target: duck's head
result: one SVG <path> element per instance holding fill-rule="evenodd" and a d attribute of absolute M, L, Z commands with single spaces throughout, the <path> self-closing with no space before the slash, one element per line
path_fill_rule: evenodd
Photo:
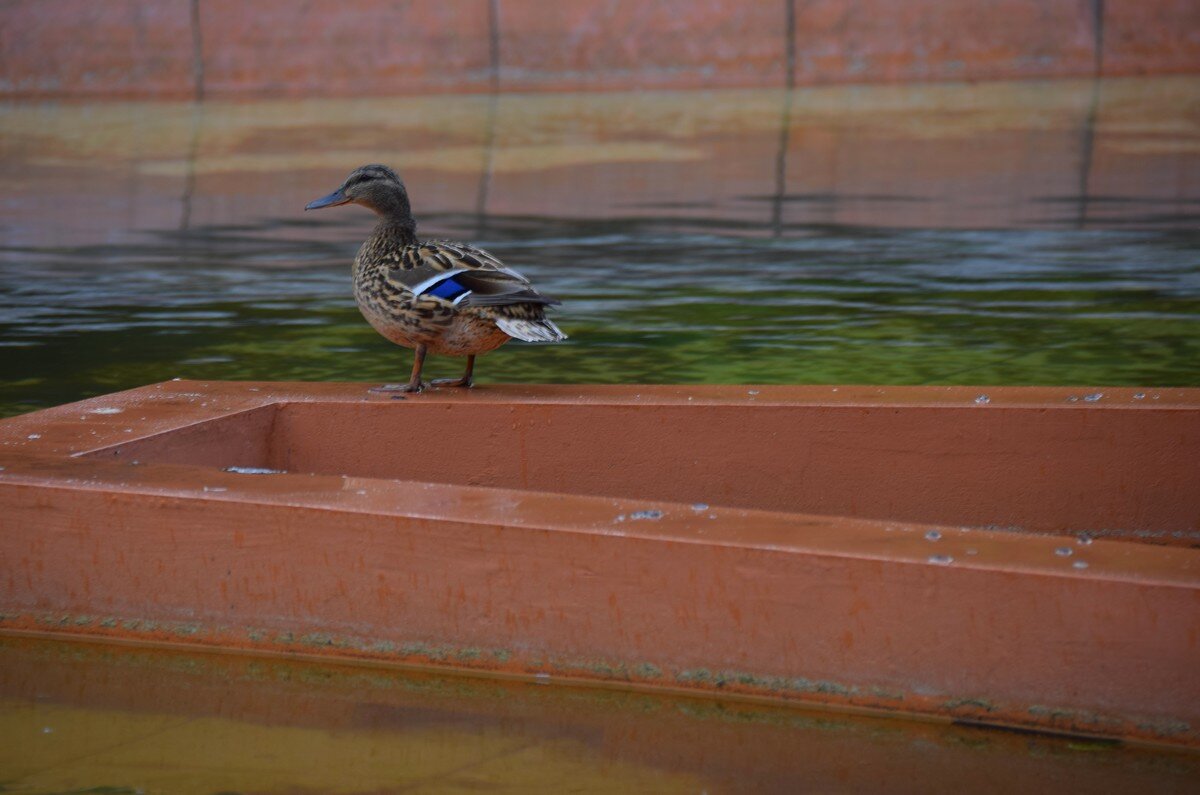
<path fill-rule="evenodd" d="M 378 164 L 368 164 L 355 169 L 338 189 L 307 204 L 304 210 L 310 210 L 341 205 L 353 202 L 369 208 L 381 216 L 401 220 L 411 220 L 411 210 L 405 187 L 396 172 L 386 166 Z"/>

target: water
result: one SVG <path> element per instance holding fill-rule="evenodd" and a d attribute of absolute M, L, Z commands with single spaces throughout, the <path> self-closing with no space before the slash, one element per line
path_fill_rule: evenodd
<path fill-rule="evenodd" d="M 740 91 L 203 103 L 0 104 L 0 416 L 171 378 L 404 381 L 410 354 L 384 342 L 360 318 L 350 296 L 348 264 L 371 222 L 357 207 L 303 214 L 301 208 L 363 162 L 389 162 L 405 174 L 424 233 L 483 244 L 565 303 L 556 318 L 572 340 L 548 347 L 510 344 L 478 363 L 477 382 L 618 382 L 1200 385 L 1200 81 L 1168 79 Z M 0 788 L 7 792 L 354 792 L 434 791 L 737 792 L 1188 791 L 1198 774 L 1196 757 L 1092 742 L 599 690 L 572 689 L 300 662 L 0 639 Z M 459 362 L 433 358 L 431 375 L 457 376 Z"/>
<path fill-rule="evenodd" d="M 0 638 L 0 786 L 11 793 L 170 793 L 177 795 L 224 793 L 578 792 L 595 793 L 996 792 L 1189 792 L 1200 770 L 1200 757 L 1190 754 L 947 725 L 866 718 L 736 703 L 449 676 L 392 669 Z"/>
<path fill-rule="evenodd" d="M 780 239 L 639 230 L 635 223 L 523 221 L 505 233 L 495 218 L 483 242 L 566 303 L 558 316 L 571 341 L 551 348 L 512 344 L 480 361 L 480 382 L 651 382 L 782 383 L 1195 385 L 1200 382 L 1200 258 L 1187 232 L 888 231 L 838 230 Z M 261 230 L 238 230 L 231 250 L 196 263 L 178 235 L 140 247 L 64 252 L 0 264 L 0 371 L 6 375 L 0 410 L 13 413 L 175 377 L 206 379 L 396 381 L 410 368 L 411 355 L 384 342 L 364 322 L 353 305 L 346 265 L 361 230 L 346 229 L 346 242 L 330 264 L 280 263 L 252 242 Z M 235 234 L 217 228 L 199 233 L 210 246 L 224 243 Z M 461 363 L 433 359 L 434 375 L 456 375 Z M 433 219 L 446 234 L 462 228 L 442 218 Z"/>
<path fill-rule="evenodd" d="M 306 201 L 333 188 L 352 167 L 373 160 L 397 165 L 409 184 L 422 233 L 483 244 L 565 303 L 556 318 L 572 339 L 559 346 L 509 345 L 479 362 L 477 382 L 619 382 L 1200 385 L 1200 83 L 1194 77 L 1162 79 L 809 89 L 794 92 L 734 91 L 210 103 L 7 104 L 0 107 L 0 375 L 0 414 L 10 414 L 174 377 L 209 379 L 405 380 L 411 356 L 377 337 L 360 318 L 350 296 L 348 264 L 371 222 L 361 207 L 301 213 Z M 433 359 L 433 375 L 458 375 L 460 361 Z"/>

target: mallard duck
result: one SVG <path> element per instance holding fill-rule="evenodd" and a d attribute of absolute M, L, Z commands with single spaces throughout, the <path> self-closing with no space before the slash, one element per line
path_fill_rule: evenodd
<path fill-rule="evenodd" d="M 354 294 L 358 307 L 371 326 L 389 341 L 415 350 L 414 364 L 409 382 L 378 387 L 377 391 L 420 392 L 428 385 L 421 378 L 425 357 L 430 353 L 466 357 L 466 368 L 462 378 L 433 380 L 432 385 L 472 387 L 475 356 L 494 350 L 512 338 L 533 342 L 558 342 L 567 337 L 545 314 L 546 307 L 561 303 L 536 291 L 530 281 L 481 248 L 447 241 L 419 241 L 405 186 L 396 173 L 385 165 L 374 164 L 357 167 L 337 190 L 306 205 L 306 211 L 356 202 L 374 211 L 381 219 L 359 250 L 353 265 Z"/>

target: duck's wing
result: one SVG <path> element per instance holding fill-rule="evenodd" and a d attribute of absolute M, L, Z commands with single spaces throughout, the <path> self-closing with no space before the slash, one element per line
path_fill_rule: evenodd
<path fill-rule="evenodd" d="M 438 241 L 422 243 L 407 250 L 403 261 L 407 268 L 389 270 L 387 279 L 417 296 L 435 296 L 459 306 L 492 307 L 522 304 L 555 305 L 562 302 L 538 292 L 523 275 L 507 267 L 486 251 L 469 246 Z"/>

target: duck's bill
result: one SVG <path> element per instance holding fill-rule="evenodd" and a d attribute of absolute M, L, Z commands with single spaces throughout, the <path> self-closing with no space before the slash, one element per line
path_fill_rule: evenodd
<path fill-rule="evenodd" d="M 340 188 L 323 197 L 313 200 L 305 206 L 305 210 L 309 210 L 341 205 L 351 201 Z"/>

